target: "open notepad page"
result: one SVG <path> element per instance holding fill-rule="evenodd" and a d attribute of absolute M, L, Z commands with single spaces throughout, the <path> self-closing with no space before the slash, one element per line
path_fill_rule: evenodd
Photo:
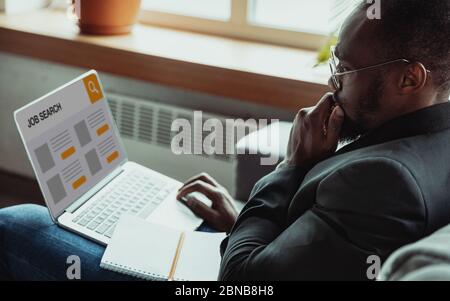
<path fill-rule="evenodd" d="M 221 261 L 220 250 L 220 243 L 225 237 L 224 233 L 191 232 L 190 232 L 185 233 L 185 239 L 180 254 L 175 274 L 175 279 L 183 279 L 191 281 L 212 281 L 217 280 Z"/>
<path fill-rule="evenodd" d="M 180 246 L 181 231 L 164 226 L 148 222 L 135 216 L 125 215 L 120 219 L 113 236 L 101 260 L 101 267 L 107 269 L 145 279 L 152 280 L 167 280 L 173 268 L 173 280 L 216 280 L 218 275 L 220 260 L 219 245 L 226 234 L 220 233 L 186 232 Z M 178 250 L 178 260 L 173 263 Z"/>
<path fill-rule="evenodd" d="M 179 231 L 155 224 L 151 224 L 141 219 L 128 215 L 124 215 L 120 219 L 112 237 L 101 260 L 101 267 L 118 272 L 150 280 L 164 280 L 168 278 L 168 274 L 179 239 Z"/>

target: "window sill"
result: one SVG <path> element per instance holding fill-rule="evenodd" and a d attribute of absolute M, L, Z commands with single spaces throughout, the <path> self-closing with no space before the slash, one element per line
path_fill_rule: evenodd
<path fill-rule="evenodd" d="M 236 40 L 138 24 L 131 34 L 119 36 L 97 36 L 79 35 L 77 26 L 60 11 L 41 10 L 17 15 L 0 14 L 0 50 L 30 57 L 86 68 L 90 68 L 118 75 L 194 91 L 224 96 L 289 110 L 295 111 L 302 107 L 313 105 L 327 90 L 328 71 L 325 67 L 313 68 L 316 52 Z"/>

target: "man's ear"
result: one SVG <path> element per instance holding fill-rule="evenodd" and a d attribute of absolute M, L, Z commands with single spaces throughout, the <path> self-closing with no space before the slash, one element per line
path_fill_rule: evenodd
<path fill-rule="evenodd" d="M 426 69 L 422 63 L 416 63 L 412 63 L 407 66 L 402 75 L 399 82 L 398 86 L 401 94 L 412 94 L 417 92 L 421 90 L 425 85 L 428 77 L 428 73 Z"/>

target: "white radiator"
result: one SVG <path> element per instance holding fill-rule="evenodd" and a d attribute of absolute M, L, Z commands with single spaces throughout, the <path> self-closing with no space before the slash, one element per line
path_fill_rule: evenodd
<path fill-rule="evenodd" d="M 226 154 L 218 155 L 175 155 L 171 149 L 171 141 L 174 134 L 171 130 L 172 121 L 177 118 L 188 119 L 193 125 L 194 111 L 160 103 L 112 93 L 106 93 L 111 110 L 126 148 L 130 160 L 135 161 L 143 165 L 163 173 L 178 180 L 183 181 L 192 176 L 203 171 L 210 174 L 233 193 L 234 173 L 234 165 L 235 156 Z M 234 149 L 236 136 L 226 131 L 223 137 L 223 144 L 229 149 Z M 210 133 L 202 132 L 200 136 L 193 131 L 191 144 L 202 143 L 204 137 Z M 225 125 L 225 117 L 202 112 L 203 119 L 214 118 L 221 120 Z"/>

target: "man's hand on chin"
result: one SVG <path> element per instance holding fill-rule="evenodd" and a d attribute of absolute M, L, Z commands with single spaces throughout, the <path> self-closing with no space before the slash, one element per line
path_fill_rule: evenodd
<path fill-rule="evenodd" d="M 186 197 L 187 198 L 186 205 L 198 216 L 205 220 L 208 224 L 216 229 L 216 230 L 229 233 L 237 219 L 238 213 L 234 204 L 234 200 L 226 189 L 222 186 L 214 179 L 206 173 L 202 173 L 202 174 L 195 176 L 190 179 L 179 189 L 177 197 L 178 200 L 183 201 L 182 199 Z M 188 195 L 193 192 L 199 192 L 211 200 L 212 204 L 211 207 L 207 206 L 193 195 Z"/>
<path fill-rule="evenodd" d="M 344 118 L 344 113 L 342 109 L 335 105 L 331 93 L 323 96 L 315 107 L 307 108 L 300 110 L 297 114 L 295 118 L 288 145 L 287 154 L 286 159 L 280 164 L 286 166 L 298 166 L 305 169 L 310 169 L 316 164 L 332 155 L 336 150 L 339 138 L 339 135 Z M 229 233 L 237 219 L 238 213 L 234 205 L 234 201 L 228 191 L 210 176 L 207 174 L 203 173 L 189 179 L 180 189 L 176 198 L 181 201 L 187 196 L 186 205 L 198 216 L 202 218 L 211 226 L 217 230 Z M 213 202 L 211 207 L 206 205 L 194 196 L 188 196 L 193 192 L 200 192 Z"/>
<path fill-rule="evenodd" d="M 298 112 L 294 120 L 290 135 L 286 157 L 280 166 L 297 166 L 308 170 L 321 161 L 331 156 L 336 150 L 339 140 L 339 136 L 344 119 L 344 112 L 340 107 L 335 104 L 331 93 L 327 93 L 321 99 L 316 106 L 302 109 Z"/>

